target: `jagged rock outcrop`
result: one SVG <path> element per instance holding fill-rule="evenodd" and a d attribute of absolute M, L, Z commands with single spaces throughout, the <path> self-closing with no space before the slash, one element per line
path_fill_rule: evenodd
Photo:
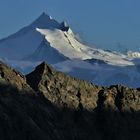
<path fill-rule="evenodd" d="M 102 87 L 94 85 L 85 81 L 79 80 L 76 79 L 66 75 L 64 73 L 56 71 L 50 66 L 44 63 L 42 63 L 31 73 L 26 76 L 27 80 L 27 83 L 36 91 L 41 93 L 42 94 L 49 100 L 53 103 L 57 105 L 62 107 L 66 107 L 74 109 L 83 108 L 87 110 L 93 110 L 97 108 L 97 104 L 100 99 L 102 99 L 102 107 L 109 108 L 109 107 L 117 111 L 136 111 L 140 110 L 140 91 L 139 91 L 135 89 L 131 89 L 127 87 L 119 85 L 107 87 Z"/>
<path fill-rule="evenodd" d="M 55 71 L 52 67 L 44 63 L 42 63 L 31 73 L 26 76 L 27 80 L 27 83 L 36 91 L 41 93 L 49 100 L 53 103 L 61 107 L 67 107 L 73 109 L 83 108 L 86 109 L 95 109 L 97 106 L 98 94 L 97 94 L 101 89 L 101 87 L 95 86 L 85 81 L 77 80 L 76 79 L 69 76 L 66 76 L 64 73 Z"/>
<path fill-rule="evenodd" d="M 55 70 L 47 64 L 43 63 L 36 68 L 31 74 L 27 75 L 27 84 L 26 82 L 26 78 L 21 74 L 2 63 L 0 63 L 0 76 L 1 74 L 0 83 L 0 140 L 69 140 L 94 140 L 139 140 L 140 138 L 140 89 L 132 89 L 124 86 L 118 85 L 107 87 L 101 87 L 73 78 Z"/>

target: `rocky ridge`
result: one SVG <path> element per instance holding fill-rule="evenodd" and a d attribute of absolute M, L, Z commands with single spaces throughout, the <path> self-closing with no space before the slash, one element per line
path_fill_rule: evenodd
<path fill-rule="evenodd" d="M 140 93 L 139 89 L 132 89 L 124 86 L 118 85 L 107 87 L 102 87 L 94 85 L 85 81 L 78 80 L 55 70 L 50 66 L 45 63 L 40 64 L 33 72 L 25 76 L 14 70 L 1 62 L 0 65 L 0 124 L 0 139 L 3 140 L 14 140 L 18 139 L 25 140 L 46 140 L 44 139 L 53 140 L 86 140 L 84 139 L 93 140 L 93 139 L 100 140 L 129 140 L 133 139 L 135 140 L 139 140 L 140 136 L 139 132 L 140 130 Z"/>
<path fill-rule="evenodd" d="M 104 106 L 109 107 L 110 106 L 114 111 L 114 109 L 120 111 L 124 110 L 130 111 L 134 110 L 138 111 L 140 108 L 140 101 L 139 99 L 140 95 L 140 91 L 123 86 L 119 85 L 116 85 L 108 87 L 102 87 L 94 85 L 85 81 L 75 79 L 75 78 L 68 76 L 61 72 L 56 71 L 50 66 L 44 63 L 42 63 L 31 73 L 26 76 L 27 80 L 27 82 L 35 91 L 39 92 L 44 95 L 47 99 L 56 104 L 59 106 L 64 107 L 64 106 L 70 108 L 75 109 L 79 108 L 79 106 L 87 110 L 92 110 L 96 108 L 97 108 L 98 99 L 99 101 L 101 97 L 104 105 Z"/>

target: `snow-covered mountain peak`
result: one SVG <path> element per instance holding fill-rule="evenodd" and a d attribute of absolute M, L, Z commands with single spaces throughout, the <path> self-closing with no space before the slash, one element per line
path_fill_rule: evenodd
<path fill-rule="evenodd" d="M 61 71 L 66 72 L 78 78 L 86 80 L 102 85 L 121 83 L 133 86 L 135 87 L 140 84 L 139 80 L 140 78 L 140 58 L 140 54 L 136 52 L 128 52 L 128 55 L 123 54 L 115 52 L 108 50 L 104 50 L 97 48 L 90 47 L 82 43 L 82 41 L 79 41 L 67 22 L 58 22 L 50 16 L 43 12 L 36 20 L 29 25 L 23 28 L 14 34 L 4 39 L 0 40 L 0 58 L 5 58 L 2 60 L 7 63 L 25 73 L 31 72 L 34 67 L 43 61 L 45 61 Z M 116 79 L 116 81 L 113 80 Z"/>
<path fill-rule="evenodd" d="M 42 40 L 42 36 L 36 31 L 36 28 L 54 29 L 60 29 L 61 24 L 54 19 L 50 17 L 50 16 L 45 13 L 42 13 L 36 20 L 29 25 L 23 28 L 17 32 L 5 38 L 0 40 L 0 57 L 4 58 L 13 59 L 21 59 L 28 56 L 36 50 L 40 44 Z"/>
<path fill-rule="evenodd" d="M 41 21 L 44 20 L 48 20 L 46 21 L 50 20 L 53 20 L 53 18 L 49 15 L 44 12 L 35 20 Z"/>
<path fill-rule="evenodd" d="M 50 16 L 43 12 L 31 25 L 32 26 L 35 28 L 38 28 L 36 27 L 41 28 L 59 28 L 60 27 L 60 23 L 58 22 Z"/>
<path fill-rule="evenodd" d="M 59 29 L 68 33 L 74 36 L 74 34 L 68 23 L 65 21 L 64 21 L 61 23 L 60 23 L 54 19 L 50 16 L 48 15 L 44 12 L 39 16 L 39 18 L 35 20 L 32 24 L 34 27 L 34 28 L 39 29 L 39 28 L 42 29 L 53 29 L 51 30 Z"/>

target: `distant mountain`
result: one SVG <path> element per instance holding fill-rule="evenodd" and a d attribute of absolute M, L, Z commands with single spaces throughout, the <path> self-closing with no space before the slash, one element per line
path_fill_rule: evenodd
<path fill-rule="evenodd" d="M 140 83 L 139 80 L 140 76 L 140 72 L 139 63 L 140 65 L 139 53 L 133 52 L 129 52 L 128 55 L 123 54 L 109 50 L 103 50 L 95 47 L 91 47 L 81 43 L 77 38 L 75 34 L 68 24 L 64 21 L 61 23 L 57 22 L 56 20 L 44 13 L 32 23 L 28 26 L 23 28 L 16 33 L 4 39 L 0 40 L 0 60 L 19 70 L 23 73 L 26 74 L 32 71 L 36 66 L 44 61 L 51 65 L 58 70 L 80 79 L 89 81 L 93 83 L 101 85 L 106 86 L 113 84 L 122 84 L 134 87 L 139 87 Z"/>
<path fill-rule="evenodd" d="M 38 47 L 42 41 L 43 39 L 43 38 L 36 30 L 36 28 L 43 28 L 47 29 L 60 28 L 64 28 L 63 25 L 63 21 L 62 24 L 57 22 L 57 21 L 51 18 L 51 17 L 44 13 L 42 13 L 39 17 L 38 19 L 37 19 L 32 23 L 30 25 L 23 28 L 14 34 L 9 36 L 6 38 L 0 40 L 0 57 L 3 58 L 14 59 L 18 60 L 29 55 L 35 51 Z"/>
<path fill-rule="evenodd" d="M 140 86 L 139 77 L 140 79 L 140 60 L 136 61 L 134 66 L 119 66 L 111 65 L 105 62 L 106 61 L 101 61 L 92 59 L 90 60 L 84 60 L 86 61 L 78 60 L 69 60 L 55 64 L 52 66 L 56 69 L 63 72 L 80 79 L 92 82 L 92 83 L 103 86 L 107 86 L 117 84 L 121 84 L 136 88 Z"/>
<path fill-rule="evenodd" d="M 68 25 L 66 22 L 59 23 L 51 17 L 44 13 L 41 16 L 28 26 L 23 28 L 16 33 L 8 37 L 1 40 L 0 41 L 0 56 L 1 58 L 17 60 L 25 60 L 25 58 L 31 58 L 28 60 L 44 61 L 44 58 L 48 58 L 48 62 L 50 58 L 51 59 L 48 55 L 49 53 L 51 54 L 53 49 L 54 50 L 53 54 L 54 60 L 58 55 L 61 56 L 65 56 L 66 58 L 73 59 L 82 59 L 82 60 L 95 58 L 93 59 L 98 59 L 106 61 L 108 63 L 115 65 L 134 65 L 126 58 L 128 57 L 124 55 L 98 49 L 92 48 L 83 44 L 76 39 L 75 35 L 72 30 Z M 44 38 L 46 39 L 46 43 L 44 45 Z M 41 53 L 42 54 L 44 55 L 40 57 Z"/>

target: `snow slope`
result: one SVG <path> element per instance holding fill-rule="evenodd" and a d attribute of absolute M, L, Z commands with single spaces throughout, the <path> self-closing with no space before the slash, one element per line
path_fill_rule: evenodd
<path fill-rule="evenodd" d="M 51 46 L 57 50 L 62 54 L 67 57 L 71 59 L 81 59 L 79 60 L 91 59 L 96 58 L 94 59 L 104 60 L 106 63 L 114 65 L 120 65 L 122 66 L 133 65 L 133 62 L 130 61 L 131 58 L 129 58 L 125 55 L 109 51 L 105 51 L 100 49 L 92 48 L 91 48 L 88 46 L 84 45 L 75 39 L 75 38 L 71 30 L 66 32 L 58 29 L 41 29 L 37 28 L 37 31 L 41 33 L 41 34 L 45 36 L 46 40 L 50 43 L 50 47 Z"/>

